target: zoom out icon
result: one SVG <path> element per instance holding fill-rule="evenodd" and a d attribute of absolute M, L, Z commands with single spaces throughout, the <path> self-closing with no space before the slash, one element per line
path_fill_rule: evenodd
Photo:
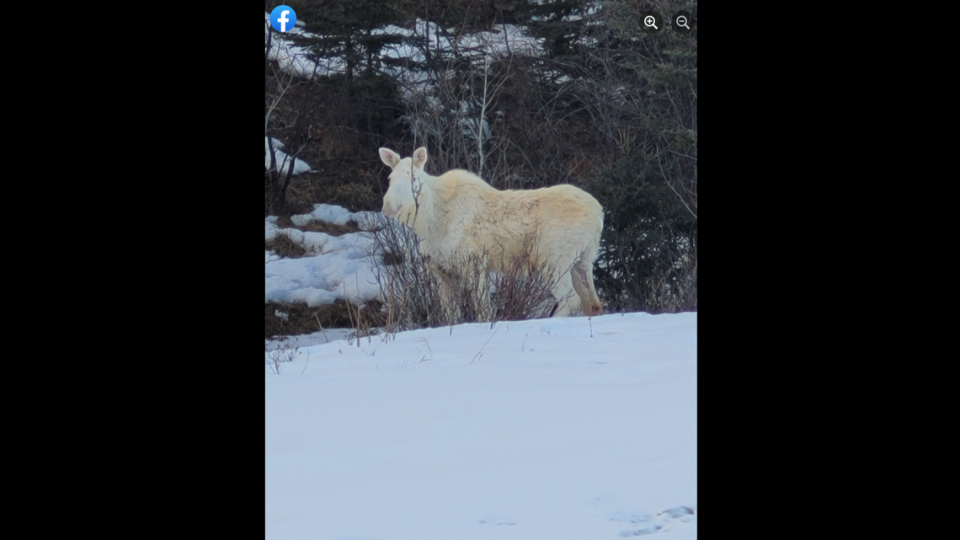
<path fill-rule="evenodd" d="M 674 30 L 680 32 L 690 32 L 695 22 L 690 13 L 686 11 L 679 11 L 673 15 L 671 22 Z"/>
<path fill-rule="evenodd" d="M 293 9 L 285 5 L 279 5 L 270 13 L 270 22 L 273 29 L 279 32 L 287 32 L 293 29 L 296 22 L 296 14 Z"/>

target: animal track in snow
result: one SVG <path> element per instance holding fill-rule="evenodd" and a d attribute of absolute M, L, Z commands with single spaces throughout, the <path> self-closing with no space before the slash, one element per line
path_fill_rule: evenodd
<path fill-rule="evenodd" d="M 689 515 L 691 516 L 694 514 L 694 510 L 686 506 L 678 506 L 664 511 L 663 514 L 667 514 L 670 518 L 682 518 Z"/>
<path fill-rule="evenodd" d="M 641 513 L 626 514 L 621 512 L 617 512 L 608 518 L 609 521 L 631 523 L 640 527 L 620 530 L 618 534 L 619 537 L 630 537 L 653 534 L 662 530 L 667 531 L 672 530 L 676 525 L 676 521 L 690 524 L 694 519 L 694 510 L 687 506 L 676 506 L 659 513 L 655 516 Z"/>
<path fill-rule="evenodd" d="M 504 525 L 511 526 L 516 524 L 516 520 L 507 518 L 487 517 L 489 518 L 483 518 L 479 520 L 479 524 L 485 524 Z"/>

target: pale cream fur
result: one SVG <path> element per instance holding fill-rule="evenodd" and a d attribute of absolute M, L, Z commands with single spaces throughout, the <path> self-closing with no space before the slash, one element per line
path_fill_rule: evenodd
<path fill-rule="evenodd" d="M 389 187 L 384 199 L 382 213 L 412 227 L 420 239 L 420 250 L 431 262 L 431 268 L 441 279 L 441 296 L 451 295 L 450 283 L 458 274 L 452 263 L 467 254 L 484 254 L 488 271 L 499 271 L 501 263 L 523 252 L 523 240 L 538 234 L 539 243 L 534 251 L 538 262 L 556 270 L 554 294 L 559 303 L 555 316 L 566 316 L 581 310 L 584 315 L 599 315 L 602 311 L 602 305 L 595 291 L 592 272 L 598 249 L 603 223 L 603 209 L 593 196 L 574 186 L 562 185 L 533 190 L 497 190 L 478 176 L 463 170 L 451 170 L 436 178 L 424 172 L 427 150 L 421 147 L 408 159 L 384 147 L 379 150 L 382 161 L 392 168 Z"/>

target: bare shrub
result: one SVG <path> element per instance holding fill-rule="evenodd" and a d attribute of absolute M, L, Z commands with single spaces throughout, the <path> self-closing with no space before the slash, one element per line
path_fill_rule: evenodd
<path fill-rule="evenodd" d="M 273 343 L 265 342 L 265 359 L 266 363 L 274 374 L 279 375 L 281 372 L 281 364 L 291 362 L 295 360 L 299 354 L 298 338 L 288 339 L 288 335 L 285 329 L 285 323 L 289 321 L 288 313 L 276 310 L 273 315 L 276 318 L 281 329 L 277 338 Z"/>
<path fill-rule="evenodd" d="M 459 322 L 482 322 L 508 320 L 522 320 L 552 316 L 561 299 L 554 297 L 553 291 L 558 279 L 569 274 L 571 268 L 558 269 L 547 261 L 540 262 L 539 247 L 539 234 L 535 233 L 524 238 L 519 251 L 511 256 L 501 255 L 499 272 L 487 272 L 489 252 L 458 257 L 454 266 L 458 269 L 457 275 L 452 277 L 452 283 L 454 303 L 452 317 Z M 504 253 L 503 249 L 494 251 Z"/>
<path fill-rule="evenodd" d="M 285 210 L 287 205 L 287 191 L 293 176 L 296 160 L 306 144 L 306 128 L 303 121 L 305 115 L 298 116 L 287 146 L 281 152 L 272 134 L 276 129 L 276 113 L 291 87 L 302 84 L 293 74 L 283 72 L 269 60 L 269 55 L 265 53 L 265 141 L 266 151 L 269 161 L 265 166 L 265 214 L 273 214 Z M 267 24 L 266 41 L 265 48 L 267 52 L 271 49 L 274 33 L 273 29 Z"/>
<path fill-rule="evenodd" d="M 561 299 L 554 297 L 552 293 L 557 276 L 569 274 L 570 269 L 562 269 L 559 273 L 550 263 L 536 263 L 536 242 L 534 237 L 527 237 L 521 256 L 503 262 L 503 271 L 494 275 L 493 286 L 494 290 L 493 303 L 497 320 L 521 320 L 551 317 Z"/>
<path fill-rule="evenodd" d="M 442 312 L 439 295 L 439 283 L 436 277 L 427 267 L 419 250 L 419 242 L 413 230 L 382 216 L 379 223 L 373 230 L 374 246 L 371 255 L 377 259 L 374 266 L 379 287 L 386 306 L 386 318 L 384 326 L 388 333 L 424 327 L 440 327 L 447 321 Z"/>
<path fill-rule="evenodd" d="M 558 277 L 569 273 L 570 268 L 558 273 L 550 263 L 537 263 L 537 235 L 528 237 L 517 255 L 501 262 L 501 272 L 487 273 L 487 253 L 466 255 L 455 258 L 454 269 L 444 269 L 447 274 L 442 281 L 430 268 L 430 261 L 419 252 L 419 240 L 413 230 L 392 220 L 385 218 L 374 232 L 374 254 L 377 259 L 377 278 L 385 304 L 386 315 L 384 325 L 388 333 L 424 327 L 436 327 L 467 322 L 487 322 L 548 317 L 552 315 L 559 299 L 554 298 L 552 290 Z M 444 300 L 446 296 L 452 301 L 448 306 Z"/>
<path fill-rule="evenodd" d="M 281 372 L 281 364 L 292 362 L 299 356 L 299 349 L 296 337 L 291 344 L 284 341 L 278 341 L 274 348 L 265 347 L 265 351 L 266 363 L 274 374 L 279 375 Z"/>

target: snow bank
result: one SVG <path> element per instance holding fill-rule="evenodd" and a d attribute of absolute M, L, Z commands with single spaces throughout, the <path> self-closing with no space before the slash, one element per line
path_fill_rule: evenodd
<path fill-rule="evenodd" d="M 367 232 L 351 233 L 335 236 L 320 232 L 302 231 L 295 228 L 281 228 L 276 225 L 277 217 L 271 216 L 265 219 L 265 240 L 271 241 L 278 235 L 284 235 L 305 249 L 306 256 L 299 258 L 281 258 L 271 251 L 265 250 L 265 302 L 275 301 L 304 303 L 311 307 L 332 303 L 337 300 L 345 299 L 357 304 L 380 298 L 380 292 L 372 257 L 374 246 L 371 234 Z M 291 220 L 302 226 L 310 221 L 318 219 L 342 225 L 351 220 L 364 224 L 371 223 L 377 214 L 372 212 L 352 213 L 340 207 L 318 204 L 312 214 L 292 216 Z"/>

